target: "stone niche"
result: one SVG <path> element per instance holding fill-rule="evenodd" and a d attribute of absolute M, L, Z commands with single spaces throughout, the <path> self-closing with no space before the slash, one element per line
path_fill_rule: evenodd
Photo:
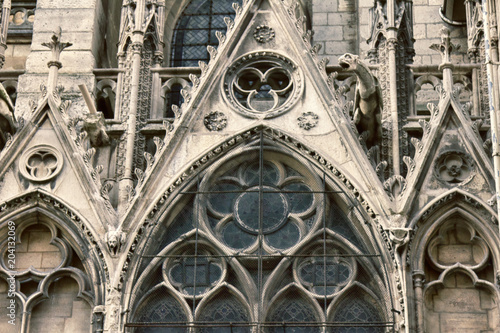
<path fill-rule="evenodd" d="M 467 333 L 478 332 L 498 332 L 499 324 L 497 301 L 494 291 L 492 264 L 488 246 L 475 229 L 458 218 L 455 218 L 442 225 L 428 243 L 426 261 L 426 280 L 429 281 L 424 288 L 424 310 L 425 332 L 430 333 L 459 332 Z"/>

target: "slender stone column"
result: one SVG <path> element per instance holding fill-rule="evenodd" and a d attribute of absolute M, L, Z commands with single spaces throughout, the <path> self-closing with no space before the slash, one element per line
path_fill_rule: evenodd
<path fill-rule="evenodd" d="M 425 279 L 424 271 L 417 270 L 412 273 L 413 279 L 413 283 L 415 295 L 415 310 L 417 322 L 417 333 L 424 333 L 424 316 L 423 311 L 424 313 L 423 292 L 423 286 Z"/>

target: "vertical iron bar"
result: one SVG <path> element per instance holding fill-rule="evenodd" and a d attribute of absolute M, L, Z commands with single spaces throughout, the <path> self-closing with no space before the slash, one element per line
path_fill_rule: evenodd
<path fill-rule="evenodd" d="M 198 209 L 197 212 L 197 216 L 195 224 L 195 250 L 194 259 L 193 282 L 193 304 L 192 308 L 193 318 L 194 320 L 194 316 L 196 304 L 196 282 L 197 266 L 198 244 L 199 223 L 200 217 L 200 209 Z M 200 207 L 199 202 L 199 198 L 200 194 L 195 195 L 195 207 Z M 199 177 L 200 176 L 198 173 L 197 178 L 197 185 L 196 191 L 199 191 L 200 180 Z"/>
<path fill-rule="evenodd" d="M 326 321 L 327 299 L 327 281 L 326 277 L 327 277 L 326 271 L 327 263 L 327 257 L 326 234 L 326 199 L 327 201 L 326 192 L 326 175 L 324 171 L 323 172 L 322 186 L 323 192 L 323 212 L 322 216 L 323 230 L 323 252 L 324 278 L 324 303 L 325 319 Z"/>
<path fill-rule="evenodd" d="M 263 226 L 263 167 L 264 162 L 263 159 L 263 132 L 262 128 L 260 132 L 259 155 L 259 217 L 258 240 L 259 244 L 258 249 L 258 318 L 257 331 L 260 332 L 262 319 L 262 302 L 261 298 L 262 294 L 262 272 L 263 268 L 262 257 L 263 253 L 262 250 L 263 232 L 262 234 Z"/>

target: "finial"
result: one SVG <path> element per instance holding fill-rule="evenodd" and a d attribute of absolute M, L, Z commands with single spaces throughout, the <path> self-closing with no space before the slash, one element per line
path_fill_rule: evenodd
<path fill-rule="evenodd" d="M 68 42 L 66 43 L 61 43 L 60 38 L 61 40 L 61 35 L 62 31 L 60 26 L 57 29 L 52 36 L 51 41 L 48 43 L 42 43 L 41 45 L 49 48 L 52 52 L 52 58 L 48 63 L 48 67 L 56 66 L 57 68 L 61 68 L 62 66 L 61 62 L 59 61 L 60 55 L 61 52 L 66 48 L 73 45 L 73 44 Z"/>
<path fill-rule="evenodd" d="M 434 50 L 440 53 L 441 53 L 442 59 L 442 65 L 451 63 L 450 58 L 451 53 L 456 51 L 460 49 L 460 45 L 456 45 L 452 43 L 451 44 L 450 31 L 447 27 L 442 27 L 440 31 L 441 33 L 441 43 L 439 44 L 431 44 L 430 49 Z"/>

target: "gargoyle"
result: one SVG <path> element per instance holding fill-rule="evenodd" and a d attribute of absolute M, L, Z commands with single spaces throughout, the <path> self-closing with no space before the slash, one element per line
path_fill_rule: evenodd
<path fill-rule="evenodd" d="M 14 115 L 14 107 L 12 102 L 7 92 L 1 83 L 0 86 L 0 150 L 5 146 L 7 140 L 8 134 L 13 135 L 16 129 Z"/>
<path fill-rule="evenodd" d="M 355 113 L 353 119 L 360 134 L 369 131 L 366 142 L 368 148 L 377 144 L 382 137 L 381 115 L 382 105 L 382 96 L 380 88 L 377 81 L 366 64 L 360 60 L 359 56 L 346 53 L 337 60 L 344 71 L 349 71 L 354 72 L 357 77 L 357 81 L 354 104 Z"/>
<path fill-rule="evenodd" d="M 105 235 L 105 240 L 108 246 L 108 249 L 110 253 L 114 256 L 115 256 L 120 252 L 121 246 L 125 243 L 126 239 L 126 234 L 123 232 L 119 230 L 109 230 Z"/>

